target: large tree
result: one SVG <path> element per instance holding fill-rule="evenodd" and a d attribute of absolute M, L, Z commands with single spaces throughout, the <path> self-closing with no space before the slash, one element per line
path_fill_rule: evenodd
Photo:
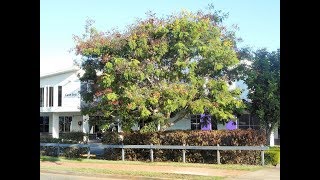
<path fill-rule="evenodd" d="M 221 24 L 226 15 L 218 11 L 210 12 L 201 12 L 193 13 L 184 11 L 164 18 L 159 18 L 148 12 L 146 19 L 138 20 L 122 32 L 115 30 L 104 33 L 98 31 L 93 25 L 92 21 L 87 22 L 85 34 L 81 36 L 75 36 L 76 48 L 76 54 L 82 57 L 80 65 L 85 72 L 81 78 L 81 82 L 89 82 L 93 84 L 90 91 L 82 91 L 81 95 L 87 104 L 81 108 L 84 114 L 94 114 L 101 113 L 106 117 L 121 117 L 122 129 L 129 130 L 134 124 L 144 121 L 149 130 L 155 130 L 159 123 L 163 129 L 168 126 L 168 119 L 174 115 L 179 116 L 176 121 L 191 113 L 195 114 L 210 113 L 212 117 L 220 121 L 226 121 L 232 118 L 235 113 L 241 110 L 244 106 L 240 98 L 240 89 L 229 90 L 228 85 L 227 68 L 239 62 L 236 52 L 236 39 L 234 31 L 229 31 Z M 105 121 L 106 125 L 111 122 Z"/>
<path fill-rule="evenodd" d="M 267 138 L 267 144 L 269 144 L 270 136 L 272 131 L 276 128 L 280 127 L 280 49 L 276 50 L 278 51 L 269 52 L 265 49 L 261 49 L 254 51 L 248 48 L 244 48 L 238 52 L 240 59 L 243 63 L 233 70 L 234 74 L 239 79 L 243 80 L 248 87 L 249 91 L 248 96 L 249 102 L 247 106 L 249 110 L 253 115 L 257 116 L 260 121 L 260 125 L 265 129 Z"/>

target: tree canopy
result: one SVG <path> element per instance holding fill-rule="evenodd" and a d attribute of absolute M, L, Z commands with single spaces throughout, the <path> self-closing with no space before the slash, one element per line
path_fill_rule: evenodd
<path fill-rule="evenodd" d="M 79 79 L 83 82 L 91 82 L 90 91 L 81 91 L 82 98 L 87 103 L 82 108 L 82 113 L 91 115 L 101 113 L 106 117 L 121 117 L 122 129 L 128 130 L 137 123 L 143 120 L 151 130 L 159 124 L 165 128 L 168 124 L 168 119 L 174 115 L 181 117 L 187 114 L 202 114 L 206 111 L 214 118 L 220 121 L 226 121 L 234 117 L 234 113 L 240 111 L 244 106 L 240 96 L 240 89 L 229 90 L 228 84 L 227 69 L 239 62 L 236 51 L 236 39 L 234 31 L 230 31 L 221 24 L 226 15 L 219 11 L 194 13 L 183 11 L 179 13 L 171 15 L 166 18 L 159 18 L 150 12 L 145 19 L 139 20 L 131 25 L 123 32 L 116 30 L 105 32 L 98 31 L 93 25 L 93 21 L 88 21 L 83 36 L 74 36 L 76 54 L 82 57 L 80 66 L 86 73 Z"/>
<path fill-rule="evenodd" d="M 267 137 L 270 137 L 271 131 L 280 126 L 280 49 L 276 50 L 278 51 L 269 52 L 265 49 L 260 49 L 254 52 L 248 48 L 245 48 L 240 51 L 241 57 L 241 61 L 246 61 L 246 63 L 243 63 L 233 70 L 236 72 L 238 79 L 242 79 L 248 87 L 249 91 L 248 98 L 251 101 L 248 103 L 248 107 L 251 113 L 259 118 L 261 126 L 265 128 Z"/>

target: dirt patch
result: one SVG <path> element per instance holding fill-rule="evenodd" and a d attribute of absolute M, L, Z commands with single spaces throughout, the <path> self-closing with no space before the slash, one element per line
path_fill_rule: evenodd
<path fill-rule="evenodd" d="M 136 165 L 116 164 L 112 164 L 90 163 L 86 163 L 80 162 L 82 163 L 64 162 L 46 162 L 48 161 L 42 162 L 40 160 L 40 165 L 43 167 L 53 166 L 77 168 L 94 168 L 109 169 L 116 170 L 137 171 L 156 172 L 165 173 L 186 174 L 194 175 L 213 176 L 220 176 L 224 177 L 237 176 L 248 173 L 250 171 L 238 170 L 214 169 L 210 168 L 192 167 L 187 167 L 165 166 L 159 166 L 151 165 L 153 166 L 143 165 Z"/>

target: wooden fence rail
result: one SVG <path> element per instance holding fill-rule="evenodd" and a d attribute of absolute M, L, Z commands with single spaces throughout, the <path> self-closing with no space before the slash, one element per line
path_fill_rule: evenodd
<path fill-rule="evenodd" d="M 176 145 L 155 145 L 152 144 L 148 145 L 94 145 L 95 148 L 100 148 L 104 149 L 109 148 L 115 148 L 122 149 L 122 159 L 124 162 L 125 158 L 125 149 L 150 149 L 150 158 L 152 163 L 154 159 L 153 156 L 153 150 L 156 149 L 168 149 L 183 150 L 183 161 L 185 164 L 185 156 L 186 150 L 216 150 L 217 152 L 217 161 L 219 165 L 220 163 L 220 150 L 224 151 L 229 150 L 256 150 L 261 151 L 261 165 L 264 166 L 264 151 L 269 149 L 269 148 L 262 145 L 260 146 L 218 146 L 220 145 L 214 146 L 192 146 L 182 145 L 184 146 Z M 58 153 L 59 151 L 59 147 L 79 147 L 88 148 L 88 159 L 90 156 L 90 147 L 94 147 L 92 145 L 88 144 L 69 144 L 49 143 L 40 143 L 40 146 L 57 146 L 58 148 Z"/>

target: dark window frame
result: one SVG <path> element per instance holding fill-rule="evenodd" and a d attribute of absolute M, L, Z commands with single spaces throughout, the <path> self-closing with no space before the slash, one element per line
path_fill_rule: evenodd
<path fill-rule="evenodd" d="M 191 123 L 191 130 L 201 130 L 201 126 L 200 121 L 201 115 L 191 115 L 190 121 Z"/>
<path fill-rule="evenodd" d="M 49 87 L 49 107 L 53 107 L 53 106 L 54 102 L 53 104 L 54 100 L 54 87 Z"/>
<path fill-rule="evenodd" d="M 58 106 L 61 107 L 62 105 L 62 86 L 58 86 Z"/>
<path fill-rule="evenodd" d="M 40 132 L 49 132 L 49 116 L 40 116 Z"/>
<path fill-rule="evenodd" d="M 40 107 L 44 107 L 44 88 L 42 88 L 44 87 L 40 88 Z"/>
<path fill-rule="evenodd" d="M 72 116 L 59 116 L 59 132 L 71 132 L 71 126 Z"/>

